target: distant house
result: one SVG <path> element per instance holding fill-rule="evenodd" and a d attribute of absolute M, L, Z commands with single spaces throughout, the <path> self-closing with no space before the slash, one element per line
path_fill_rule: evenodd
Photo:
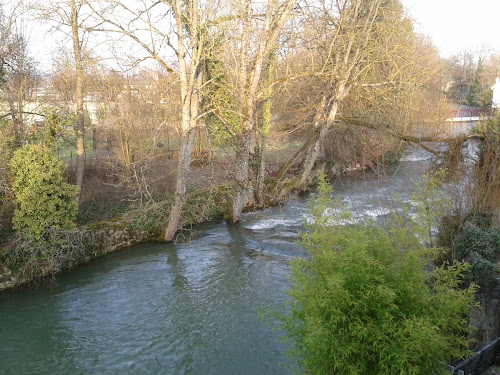
<path fill-rule="evenodd" d="M 458 122 L 462 122 L 475 121 L 483 119 L 489 116 L 489 111 L 486 109 L 464 105 L 451 105 L 451 112 L 450 116 L 446 121 Z"/>

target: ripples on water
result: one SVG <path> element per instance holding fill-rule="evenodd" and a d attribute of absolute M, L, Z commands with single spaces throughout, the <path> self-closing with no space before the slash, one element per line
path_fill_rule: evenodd
<path fill-rule="evenodd" d="M 0 374 L 285 374 L 290 372 L 279 362 L 285 362 L 283 345 L 279 341 L 280 332 L 273 332 L 260 322 L 257 313 L 259 307 L 270 304 L 280 306 L 286 299 L 288 261 L 291 257 L 305 255 L 295 243 L 306 214 L 306 198 L 296 198 L 281 207 L 246 214 L 240 227 L 229 225 L 222 221 L 200 225 L 191 241 L 178 244 L 144 244 L 106 256 L 58 277 L 57 284 L 5 293 L 0 296 Z M 334 181 L 334 189 L 357 217 L 381 217 L 387 214 L 392 191 L 405 196 L 413 182 L 428 168 L 430 155 L 420 150 L 410 150 L 404 154 L 400 165 L 380 173 L 362 172 Z"/>

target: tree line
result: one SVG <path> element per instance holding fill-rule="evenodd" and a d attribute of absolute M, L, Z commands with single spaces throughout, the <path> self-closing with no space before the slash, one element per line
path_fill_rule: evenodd
<path fill-rule="evenodd" d="M 446 119 L 450 116 L 450 104 L 465 104 L 489 108 L 491 101 L 490 86 L 499 69 L 498 55 L 465 53 L 443 61 L 427 38 L 417 35 L 399 0 L 266 0 L 183 0 L 120 2 L 109 0 L 44 1 L 9 6 L 0 2 L 0 213 L 2 230 L 13 227 L 24 241 L 19 252 L 11 251 L 12 264 L 23 263 L 20 270 L 49 257 L 46 238 L 57 248 L 68 249 L 72 258 L 56 253 L 57 270 L 69 267 L 84 257 L 85 239 L 74 229 L 77 216 L 84 211 L 90 176 L 97 173 L 103 187 L 114 184 L 135 192 L 126 196 L 143 204 L 168 197 L 170 204 L 162 206 L 168 218 L 160 236 L 164 242 L 175 238 L 192 184 L 192 165 L 222 155 L 228 172 L 231 198 L 227 218 L 237 224 L 248 201 L 258 208 L 283 200 L 291 192 L 306 189 L 321 169 L 334 173 L 345 167 L 382 164 L 388 151 L 398 152 L 403 144 L 417 144 L 434 153 L 440 152 L 421 142 L 437 140 L 451 143 L 448 163 L 459 168 L 464 137 L 454 143 L 447 138 Z M 448 241 L 455 242 L 450 260 L 435 244 L 432 229 L 439 224 L 434 198 L 417 203 L 418 219 L 399 215 L 384 230 L 370 223 L 350 226 L 330 225 L 342 210 L 330 200 L 331 192 L 323 181 L 319 195 L 312 198 L 313 221 L 301 242 L 312 258 L 294 261 L 290 313 L 274 314 L 290 337 L 293 351 L 307 370 L 318 374 L 339 371 L 354 373 L 440 373 L 440 360 L 447 361 L 467 354 L 467 320 L 476 287 L 465 279 L 466 271 L 498 270 L 498 234 L 489 224 L 498 209 L 498 118 L 482 128 L 483 146 L 475 172 L 463 170 L 460 176 L 472 177 L 467 202 L 478 217 L 450 216 Z M 15 22 L 21 11 L 63 33 L 72 47 L 59 53 L 52 73 L 45 78 L 37 74 L 29 43 Z M 76 163 L 67 168 L 57 146 L 70 143 L 76 149 Z M 38 110 L 28 109 L 44 78 L 48 83 Z M 168 191 L 153 191 L 152 185 L 160 178 L 174 179 Z M 85 160 L 89 141 L 94 155 L 108 150 L 106 157 Z M 271 161 L 272 145 L 278 143 L 288 149 Z M 34 114 L 43 116 L 43 125 L 33 127 L 28 118 Z M 95 103 L 93 120 L 85 108 L 85 101 Z M 104 193 L 97 205 L 113 199 L 113 194 Z M 454 261 L 475 260 L 470 268 Z M 97 132 L 106 139 L 100 151 Z M 436 191 L 421 184 L 419 193 Z M 56 229 L 66 230 L 69 236 L 61 235 Z"/>
<path fill-rule="evenodd" d="M 28 112 L 25 108 L 29 91 L 41 81 L 29 52 L 29 44 L 14 21 L 22 8 L 31 19 L 51 25 L 53 31 L 63 33 L 71 47 L 59 54 L 54 64 L 54 71 L 48 78 L 53 95 L 44 99 L 58 110 L 63 121 L 57 136 L 64 137 L 64 129 L 71 125 L 76 146 L 74 181 L 81 191 L 85 173 L 85 140 L 91 127 L 84 106 L 84 98 L 94 95 L 101 104 L 93 131 L 107 124 L 108 138 L 119 144 L 120 173 L 140 186 L 147 202 L 150 196 L 142 171 L 150 161 L 151 154 L 165 143 L 164 133 L 172 129 L 176 143 L 175 152 L 168 155 L 176 161 L 173 203 L 163 237 L 167 241 L 174 239 L 189 188 L 188 178 L 193 160 L 223 149 L 230 161 L 233 183 L 232 206 L 228 216 L 233 223 L 240 222 L 245 203 L 250 197 L 258 208 L 283 198 L 292 191 L 305 188 L 314 176 L 314 169 L 326 158 L 363 154 L 363 160 L 383 143 L 419 142 L 416 131 L 426 124 L 428 140 L 440 134 L 449 112 L 447 96 L 457 100 L 464 85 L 469 85 L 468 97 L 474 94 L 485 59 L 479 59 L 474 80 L 463 82 L 455 77 L 461 65 L 450 59 L 448 69 L 430 42 L 414 32 L 412 22 L 398 0 L 286 1 L 271 0 L 266 2 L 213 0 L 205 1 L 141 1 L 133 4 L 105 0 L 85 1 L 69 0 L 34 2 L 7 8 L 4 3 L 0 27 L 2 38 L 1 97 L 8 106 L 2 113 L 2 139 L 7 140 L 2 167 L 2 195 L 8 195 L 7 164 L 13 151 L 25 142 L 41 142 L 27 124 Z M 270 176 L 266 163 L 270 137 L 294 133 L 298 142 L 293 154 L 280 161 L 279 170 Z"/>

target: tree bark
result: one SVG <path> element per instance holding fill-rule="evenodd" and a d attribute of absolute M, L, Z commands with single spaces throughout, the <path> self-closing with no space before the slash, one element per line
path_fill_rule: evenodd
<path fill-rule="evenodd" d="M 168 224 L 164 236 L 164 241 L 172 241 L 179 226 L 181 215 L 186 199 L 186 179 L 190 166 L 192 157 L 192 153 L 195 135 L 195 129 L 192 128 L 187 131 L 183 132 L 181 136 L 181 141 L 179 149 L 179 157 L 177 167 L 176 187 L 173 205 L 172 204 Z"/>
<path fill-rule="evenodd" d="M 186 198 L 186 181 L 192 160 L 192 154 L 198 118 L 200 95 L 200 91 L 202 84 L 202 71 L 201 66 L 202 54 L 199 30 L 200 26 L 198 5 L 197 1 L 192 1 L 189 21 L 184 20 L 184 15 L 182 8 L 181 0 L 174 0 L 172 5 L 175 16 L 178 42 L 177 55 L 179 66 L 179 75 L 181 90 L 182 116 L 181 129 L 181 140 L 179 148 L 179 155 L 177 169 L 177 175 L 175 195 L 169 218 L 168 224 L 165 230 L 164 237 L 164 241 L 172 241 L 179 226 L 181 216 L 184 206 Z M 189 37 L 192 47 L 190 58 L 185 48 L 185 42 L 184 29 L 187 21 L 190 31 Z M 188 70 L 188 58 L 190 65 L 191 70 Z"/>
<path fill-rule="evenodd" d="M 258 160 L 257 159 L 258 164 L 258 168 L 255 197 L 256 197 L 257 206 L 261 208 L 265 205 L 264 194 L 264 190 L 266 170 L 266 166 L 264 157 L 267 145 L 267 135 L 263 134 L 261 140 L 261 142 L 259 147 Z"/>
<path fill-rule="evenodd" d="M 236 171 L 235 175 L 236 185 L 235 192 L 233 196 L 232 215 L 232 222 L 236 223 L 240 222 L 245 200 L 248 192 L 249 178 L 249 158 L 251 138 L 251 132 L 246 132 L 242 134 L 235 161 L 235 165 Z"/>
<path fill-rule="evenodd" d="M 84 137 L 84 111 L 83 107 L 84 73 L 81 51 L 81 45 L 79 35 L 78 14 L 75 0 L 70 0 L 71 16 L 71 22 L 73 46 L 75 65 L 76 85 L 75 89 L 76 103 L 76 138 L 77 154 L 76 177 L 76 185 L 81 189 L 83 181 L 85 162 Z M 79 200 L 79 192 L 76 199 Z"/>
<path fill-rule="evenodd" d="M 326 136 L 328 133 L 330 126 L 335 120 L 336 115 L 338 110 L 339 103 L 336 99 L 332 105 L 328 114 L 328 118 L 319 126 L 321 126 L 318 137 L 312 146 L 308 150 L 305 159 L 302 172 L 300 181 L 298 185 L 300 189 L 304 188 L 310 176 L 313 169 L 318 156 L 320 152 L 321 146 L 324 141 Z"/>
<path fill-rule="evenodd" d="M 253 16 L 250 0 L 245 0 L 243 16 L 243 27 L 242 46 L 239 58 L 240 69 L 238 80 L 240 93 L 241 115 L 240 137 L 236 156 L 235 168 L 236 190 L 233 196 L 232 215 L 232 222 L 239 223 L 249 185 L 249 174 L 248 170 L 252 131 L 254 129 L 258 87 L 261 80 L 261 74 L 265 57 L 275 48 L 275 44 L 283 26 L 287 20 L 296 0 L 287 0 L 275 9 L 276 3 L 269 1 L 262 31 L 261 32 L 260 43 L 254 58 L 249 50 L 252 38 L 250 20 Z M 247 72 L 247 66 L 252 67 Z"/>

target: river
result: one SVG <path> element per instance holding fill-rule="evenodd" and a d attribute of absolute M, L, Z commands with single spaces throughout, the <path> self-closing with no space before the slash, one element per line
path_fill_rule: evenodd
<path fill-rule="evenodd" d="M 221 220 L 199 225 L 186 239 L 175 244 L 143 244 L 105 256 L 57 277 L 55 282 L 35 288 L 25 288 L 0 294 L 0 374 L 289 374 L 284 353 L 286 348 L 280 341 L 281 334 L 263 325 L 258 316 L 259 307 L 267 305 L 280 306 L 287 298 L 289 259 L 305 254 L 295 243 L 307 212 L 307 197 L 297 197 L 283 206 L 245 214 L 240 226 L 231 225 Z M 387 213 L 385 208 L 395 192 L 404 197 L 414 183 L 429 167 L 431 155 L 419 149 L 410 148 L 403 154 L 400 163 L 382 172 L 357 172 L 333 181 L 334 190 L 358 217 L 381 217 Z"/>

